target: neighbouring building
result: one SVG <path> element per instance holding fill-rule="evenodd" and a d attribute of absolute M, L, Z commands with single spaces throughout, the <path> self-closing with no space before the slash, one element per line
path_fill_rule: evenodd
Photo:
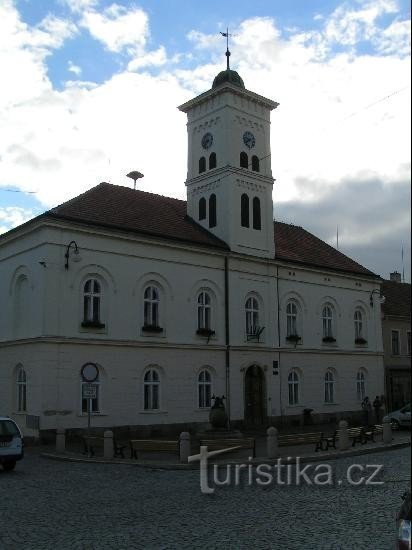
<path fill-rule="evenodd" d="M 389 410 L 395 410 L 400 408 L 411 401 L 411 284 L 401 282 L 401 275 L 396 272 L 391 274 L 390 279 L 383 282 L 382 292 L 385 298 L 382 308 L 383 312 L 382 322 L 384 351 L 387 405 Z"/>
<path fill-rule="evenodd" d="M 302 228 L 273 220 L 270 114 L 279 104 L 247 89 L 238 73 L 229 69 L 216 76 L 211 89 L 179 107 L 188 116 L 187 202 L 106 183 L 102 184 L 0 236 L 0 412 L 16 418 L 29 434 L 58 427 L 82 428 L 86 426 L 87 399 L 83 399 L 81 369 L 88 361 L 98 366 L 97 395 L 92 400 L 93 427 L 131 426 L 144 433 L 206 425 L 213 394 L 224 395 L 232 426 L 259 426 L 301 419 L 304 409 L 312 409 L 316 421 L 359 415 L 364 395 L 384 394 L 384 376 L 379 277 Z"/>

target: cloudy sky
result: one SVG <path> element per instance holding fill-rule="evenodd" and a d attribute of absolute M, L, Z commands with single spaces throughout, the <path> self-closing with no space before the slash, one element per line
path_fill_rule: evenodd
<path fill-rule="evenodd" d="M 406 280 L 410 280 L 410 4 L 405 0 L 208 0 L 144 0 L 140 1 L 72 0 L 0 0 L 0 233 L 7 230 L 103 181 L 129 186 L 134 184 L 124 175 L 134 169 L 144 173 L 139 189 L 185 199 L 186 155 L 186 118 L 175 107 L 211 87 L 214 76 L 225 67 L 225 42 L 218 32 L 231 27 L 231 66 L 241 74 L 247 88 L 281 103 L 272 116 L 272 170 L 276 180 L 274 193 L 275 219 L 300 225 L 335 246 L 338 225 L 340 250 L 386 278 L 391 270 L 402 271 L 401 252 L 404 248 Z"/>

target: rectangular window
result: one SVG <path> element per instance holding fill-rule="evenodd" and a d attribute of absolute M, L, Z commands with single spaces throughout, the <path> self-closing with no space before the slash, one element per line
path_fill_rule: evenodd
<path fill-rule="evenodd" d="M 407 331 L 407 355 L 410 356 L 411 356 L 411 331 Z"/>
<path fill-rule="evenodd" d="M 392 355 L 396 356 L 400 355 L 400 335 L 399 330 L 392 330 L 391 333 L 391 347 Z"/>

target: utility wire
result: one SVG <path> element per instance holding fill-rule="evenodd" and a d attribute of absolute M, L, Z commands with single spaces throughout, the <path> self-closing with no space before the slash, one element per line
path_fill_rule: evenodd
<path fill-rule="evenodd" d="M 10 189 L 4 189 L 0 188 L 0 193 L 1 191 L 8 192 L 20 193 L 29 194 L 35 194 L 39 191 L 26 191 Z"/>

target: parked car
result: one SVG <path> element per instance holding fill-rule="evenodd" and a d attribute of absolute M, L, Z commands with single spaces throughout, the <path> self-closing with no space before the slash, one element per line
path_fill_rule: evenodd
<path fill-rule="evenodd" d="M 11 418 L 0 416 L 0 463 L 4 470 L 9 471 L 14 469 L 17 461 L 22 459 L 24 455 L 24 443 L 22 434 L 17 424 Z"/>
<path fill-rule="evenodd" d="M 407 490 L 402 496 L 403 500 L 401 507 L 397 516 L 397 527 L 398 531 L 397 544 L 396 548 L 399 550 L 411 550 L 411 491 Z"/>
<path fill-rule="evenodd" d="M 411 404 L 408 404 L 400 409 L 392 412 L 385 416 L 383 420 L 388 419 L 390 420 L 394 429 L 398 429 L 402 427 L 411 427 Z"/>

